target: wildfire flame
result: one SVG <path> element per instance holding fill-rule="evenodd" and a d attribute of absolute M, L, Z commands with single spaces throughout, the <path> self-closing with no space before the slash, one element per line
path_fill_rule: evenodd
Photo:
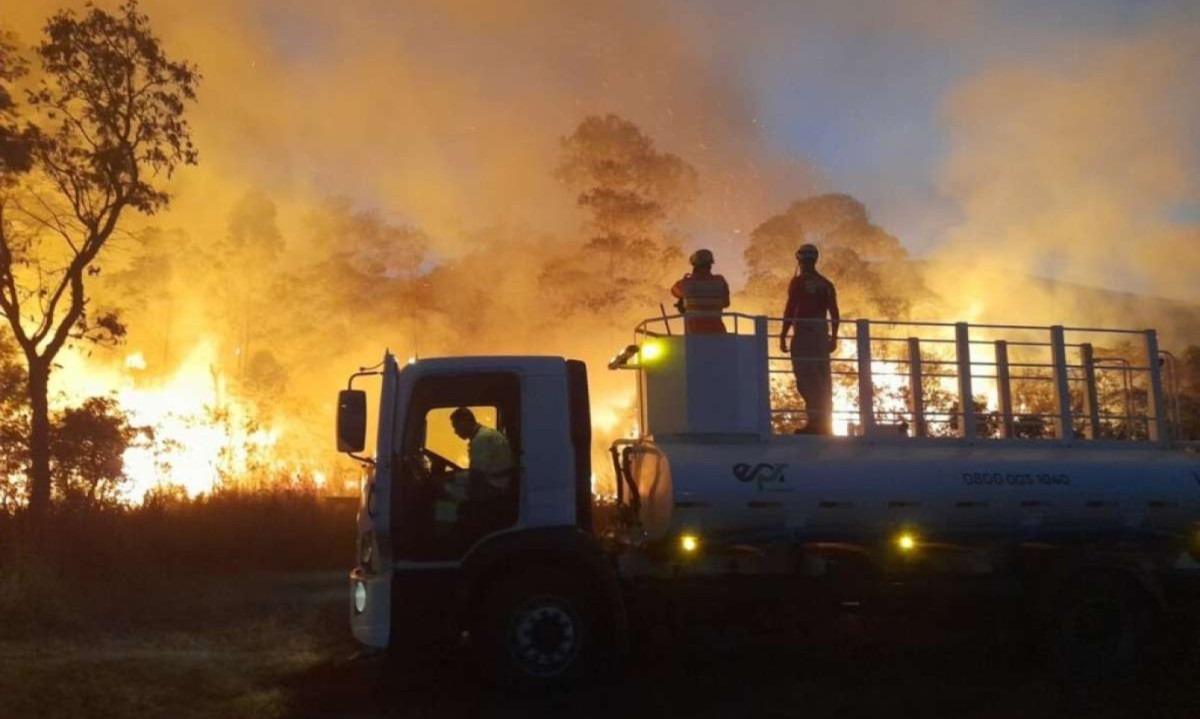
<path fill-rule="evenodd" d="M 230 391 L 221 372 L 217 341 L 209 339 L 196 343 L 183 361 L 170 374 L 161 374 L 143 352 L 133 350 L 119 363 L 99 364 L 76 352 L 64 352 L 54 379 L 60 397 L 113 396 L 139 434 L 123 456 L 126 482 L 121 491 L 124 500 L 135 504 L 156 487 L 177 487 L 192 498 L 239 479 L 257 469 L 268 469 L 277 476 L 303 476 L 319 487 L 327 485 L 326 473 L 282 458 L 281 443 L 287 433 L 286 420 L 261 426 L 255 405 Z M 875 423 L 912 423 L 913 417 L 908 403 L 910 378 L 907 362 L 877 358 L 871 362 Z M 612 440 L 639 436 L 633 397 L 621 392 L 594 398 L 591 419 L 597 442 L 606 448 Z M 858 386 L 848 375 L 834 382 L 834 435 L 856 434 L 860 420 Z M 998 409 L 996 383 L 987 378 L 987 364 L 972 365 L 974 395 L 986 403 L 985 412 Z M 927 381 L 950 396 L 957 393 L 957 379 L 951 376 L 926 376 Z M 835 362 L 845 371 L 854 367 L 853 349 Z M 613 480 L 604 468 L 592 482 L 607 487 Z M 780 388 L 791 383 L 790 375 L 778 377 Z M 598 467 L 606 468 L 607 456 L 602 456 Z"/>
<path fill-rule="evenodd" d="M 911 393 L 908 363 L 883 360 L 871 360 L 871 378 L 874 389 L 874 416 L 877 423 L 913 423 L 913 418 L 908 399 Z M 859 401 L 857 387 L 835 382 L 833 394 L 834 417 L 833 422 L 833 434 L 846 437 L 857 427 L 859 414 Z M 983 400 L 985 412 L 997 411 L 999 407 L 997 386 L 994 380 L 987 377 L 988 366 L 982 363 L 972 363 L 972 390 L 976 400 Z M 926 377 L 940 391 L 953 395 L 958 392 L 957 378 L 945 376 Z"/>
<path fill-rule="evenodd" d="M 140 429 L 137 437 L 123 455 L 124 471 L 129 481 L 121 488 L 124 500 L 135 503 L 141 501 L 147 491 L 166 486 L 181 488 L 190 498 L 207 492 L 257 466 L 284 472 L 301 471 L 319 487 L 327 482 L 324 472 L 291 468 L 275 454 L 285 427 L 280 424 L 259 427 L 254 406 L 229 394 L 219 367 L 216 343 L 208 340 L 197 343 L 176 370 L 166 377 L 151 377 L 151 368 L 143 352 L 130 353 L 119 368 L 94 364 L 77 353 L 65 352 L 54 382 L 74 396 L 113 395 L 133 427 Z"/>

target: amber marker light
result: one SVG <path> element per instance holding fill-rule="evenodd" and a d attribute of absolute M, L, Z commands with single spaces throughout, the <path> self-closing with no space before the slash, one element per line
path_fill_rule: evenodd
<path fill-rule="evenodd" d="M 684 553 L 695 553 L 699 547 L 699 539 L 696 535 L 690 534 L 685 534 L 680 537 L 680 546 Z"/>
<path fill-rule="evenodd" d="M 903 552 L 911 552 L 917 548 L 918 543 L 915 535 L 909 532 L 902 532 L 896 539 L 896 546 Z"/>

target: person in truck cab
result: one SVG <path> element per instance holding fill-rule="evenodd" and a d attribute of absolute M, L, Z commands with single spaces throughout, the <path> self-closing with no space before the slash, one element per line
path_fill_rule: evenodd
<path fill-rule="evenodd" d="M 694 313 L 718 313 L 730 305 L 729 288 L 725 279 L 722 275 L 711 273 L 715 258 L 710 250 L 702 249 L 693 253 L 689 259 L 694 270 L 676 282 L 671 289 L 672 295 L 678 299 L 676 306 L 685 316 L 685 329 L 688 334 L 725 333 L 726 328 L 720 316 L 688 316 Z"/>
<path fill-rule="evenodd" d="M 451 523 L 457 521 L 459 505 L 468 501 L 484 501 L 503 497 L 510 487 L 513 462 L 511 448 L 505 436 L 497 430 L 481 425 L 468 407 L 458 407 L 451 415 L 451 424 L 456 435 L 468 442 L 468 469 L 456 472 L 443 486 L 442 497 L 437 503 L 436 518 L 439 523 Z"/>
<path fill-rule="evenodd" d="M 791 281 L 784 313 L 780 341 L 780 352 L 789 353 L 788 334 L 794 328 L 790 352 L 797 389 L 805 403 L 807 423 L 802 432 L 806 434 L 832 434 L 832 385 L 830 356 L 837 348 L 837 335 L 840 319 L 835 287 L 832 282 L 815 270 L 819 254 L 817 246 L 805 243 L 795 254 L 799 267 L 797 273 Z"/>

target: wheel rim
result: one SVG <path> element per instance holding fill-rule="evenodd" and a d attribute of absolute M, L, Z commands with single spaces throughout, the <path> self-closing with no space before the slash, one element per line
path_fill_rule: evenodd
<path fill-rule="evenodd" d="M 1121 606 L 1118 602 L 1111 600 L 1091 600 L 1078 608 L 1071 624 L 1071 635 L 1073 640 L 1082 647 L 1093 649 L 1105 649 L 1112 651 L 1119 645 L 1124 635 L 1125 624 Z"/>
<path fill-rule="evenodd" d="M 1126 660 L 1132 648 L 1132 630 L 1128 608 L 1115 598 L 1097 598 L 1082 601 L 1069 615 L 1064 627 L 1063 637 L 1066 641 L 1068 650 L 1074 655 L 1075 660 L 1099 666 L 1106 666 Z"/>
<path fill-rule="evenodd" d="M 580 623 L 578 617 L 569 603 L 558 597 L 540 596 L 529 599 L 514 614 L 509 637 L 510 653 L 522 671 L 540 677 L 552 676 L 566 671 L 574 662 L 579 652 L 580 642 Z"/>

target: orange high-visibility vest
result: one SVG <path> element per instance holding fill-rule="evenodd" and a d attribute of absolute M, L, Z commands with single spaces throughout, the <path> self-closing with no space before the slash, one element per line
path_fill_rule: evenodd
<path fill-rule="evenodd" d="M 685 315 L 697 312 L 719 312 L 729 306 L 729 289 L 724 276 L 699 272 L 685 276 L 672 287 L 672 295 L 681 299 Z M 687 333 L 725 333 L 726 329 L 719 315 L 709 317 L 685 317 L 685 325 Z"/>

